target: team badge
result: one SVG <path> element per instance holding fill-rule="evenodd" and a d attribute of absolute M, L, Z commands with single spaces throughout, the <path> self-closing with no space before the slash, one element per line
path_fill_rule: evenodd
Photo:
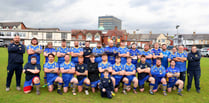
<path fill-rule="evenodd" d="M 84 67 L 80 68 L 83 69 L 84 69 Z"/>

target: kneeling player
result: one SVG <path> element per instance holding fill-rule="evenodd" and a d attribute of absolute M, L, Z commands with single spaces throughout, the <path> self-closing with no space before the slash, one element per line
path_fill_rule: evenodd
<path fill-rule="evenodd" d="M 150 74 L 150 64 L 146 62 L 146 57 L 147 56 L 143 55 L 142 54 L 140 63 L 137 64 L 138 78 L 138 83 L 140 92 L 143 92 L 144 90 L 144 85 L 145 81 L 151 82 L 150 83 L 150 88 L 149 93 L 153 95 L 154 94 L 153 91 L 152 92 L 155 83 L 155 79 L 154 78 L 149 76 Z"/>
<path fill-rule="evenodd" d="M 48 55 L 49 60 L 47 64 L 46 62 L 44 65 L 44 71 L 46 72 L 46 76 L 48 88 L 48 91 L 51 92 L 53 91 L 53 86 L 54 82 L 58 82 L 59 83 L 58 86 L 57 93 L 61 95 L 62 95 L 62 93 L 61 88 L 63 83 L 63 79 L 62 78 L 58 76 L 59 71 L 58 68 L 58 64 L 54 61 L 55 55 L 51 53 L 51 54 Z"/>
<path fill-rule="evenodd" d="M 84 59 L 84 57 L 83 56 L 79 56 L 78 58 L 78 62 L 80 63 L 76 64 L 75 69 L 76 67 L 76 73 L 79 84 L 78 82 L 78 92 L 82 92 L 83 86 L 84 83 L 85 85 L 85 94 L 88 95 L 89 95 L 88 89 L 90 85 L 90 81 L 87 77 L 88 74 L 87 65 L 83 63 Z"/>
<path fill-rule="evenodd" d="M 159 86 L 162 82 L 163 88 L 163 93 L 165 97 L 167 95 L 166 92 L 167 83 L 165 77 L 166 72 L 165 68 L 161 65 L 161 59 L 157 59 L 156 61 L 156 65 L 152 66 L 151 70 L 151 74 L 155 79 L 155 85 L 153 89 L 153 92 L 157 92 L 158 88 L 158 84 Z"/>
<path fill-rule="evenodd" d="M 64 84 L 63 88 L 63 92 L 66 93 L 68 91 L 69 83 L 73 84 L 73 91 L 72 89 L 73 95 L 76 95 L 76 89 L 75 91 L 76 87 L 77 83 L 78 85 L 78 81 L 74 76 L 75 70 L 75 66 L 72 62 L 68 61 L 70 60 L 70 58 L 69 54 L 67 54 L 64 56 L 65 62 L 60 65 L 60 67 L 61 71 Z"/>
<path fill-rule="evenodd" d="M 35 84 L 36 86 L 36 94 L 39 95 L 40 93 L 39 89 L 40 87 L 40 81 L 39 74 L 41 69 L 40 64 L 37 64 L 36 61 L 37 61 L 35 56 L 32 56 L 31 59 L 31 63 L 27 63 L 24 67 L 24 68 L 23 72 L 26 74 L 25 79 L 26 80 L 24 84 L 24 89 L 23 89 L 26 94 L 30 92 L 31 92 L 32 88 L 33 88 L 32 85 Z"/>
<path fill-rule="evenodd" d="M 127 57 L 127 63 L 124 65 L 125 73 L 126 76 L 123 78 L 124 83 L 125 81 L 124 85 L 125 85 L 123 89 L 123 93 L 126 87 L 127 91 L 130 91 L 131 82 L 133 82 L 133 91 L 136 95 L 137 94 L 136 89 L 138 85 L 138 80 L 135 75 L 136 75 L 136 70 L 135 66 L 130 62 L 132 62 L 132 58 L 131 57 Z M 126 94 L 125 92 L 124 94 Z"/>
<path fill-rule="evenodd" d="M 170 92 L 171 92 L 173 87 L 176 85 L 178 85 L 178 95 L 183 96 L 183 94 L 181 94 L 182 88 L 183 90 L 183 85 L 184 85 L 183 81 L 177 78 L 180 76 L 180 70 L 176 67 L 175 66 L 175 62 L 176 61 L 172 60 L 170 62 L 170 67 L 167 68 L 167 72 L 168 84 L 168 88 L 167 88 L 169 93 Z"/>
<path fill-rule="evenodd" d="M 95 92 L 95 88 L 99 89 L 98 88 L 98 86 L 100 82 L 99 73 L 98 67 L 98 63 L 96 62 L 95 61 L 95 57 L 92 53 L 90 56 L 90 62 L 87 63 L 88 73 L 88 78 L 90 79 L 92 91 L 94 93 Z"/>
<path fill-rule="evenodd" d="M 120 85 L 120 83 L 122 80 L 123 76 L 125 72 L 124 67 L 120 62 L 121 62 L 121 60 L 119 56 L 116 56 L 116 63 L 114 64 L 112 68 L 113 70 L 112 75 L 115 79 L 115 87 L 114 91 L 117 92 L 118 92 L 118 89 Z"/>
<path fill-rule="evenodd" d="M 104 69 L 103 75 L 104 73 L 104 77 L 102 79 L 101 77 L 101 82 L 99 88 L 100 86 L 101 95 L 102 97 L 106 97 L 111 99 L 113 95 L 112 96 L 113 92 L 114 89 L 113 88 L 113 83 L 109 75 L 109 73 L 107 69 L 105 71 Z"/>

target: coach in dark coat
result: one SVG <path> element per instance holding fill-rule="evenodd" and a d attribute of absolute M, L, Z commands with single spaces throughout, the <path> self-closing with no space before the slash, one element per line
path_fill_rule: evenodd
<path fill-rule="evenodd" d="M 15 41 L 9 45 L 8 48 L 8 55 L 9 55 L 8 59 L 7 74 L 6 89 L 6 91 L 9 91 L 10 90 L 10 86 L 12 78 L 12 77 L 15 71 L 16 79 L 16 89 L 19 90 L 20 90 L 21 76 L 23 68 L 22 66 L 23 62 L 23 55 L 25 52 L 25 46 L 21 44 L 20 43 L 20 38 L 19 36 L 15 36 L 13 40 Z"/>
<path fill-rule="evenodd" d="M 188 62 L 188 66 L 187 73 L 188 78 L 187 91 L 190 91 L 191 86 L 193 78 L 194 76 L 196 90 L 199 94 L 200 92 L 200 85 L 199 87 L 200 81 L 200 77 L 201 73 L 200 64 L 201 55 L 199 51 L 197 51 L 197 47 L 196 46 L 192 46 L 192 50 L 191 51 L 188 55 L 187 58 Z"/>

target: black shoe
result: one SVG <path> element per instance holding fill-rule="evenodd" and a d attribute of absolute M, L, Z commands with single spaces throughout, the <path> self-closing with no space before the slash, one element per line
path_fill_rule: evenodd
<path fill-rule="evenodd" d="M 187 89 L 188 92 L 190 92 L 190 89 Z"/>
<path fill-rule="evenodd" d="M 148 92 L 152 95 L 154 95 L 154 92 L 151 90 Z"/>
<path fill-rule="evenodd" d="M 56 90 L 58 86 L 56 85 L 58 84 L 54 84 L 53 90 Z"/>
<path fill-rule="evenodd" d="M 180 92 L 176 94 L 178 94 L 178 95 L 182 96 L 184 95 Z"/>
<path fill-rule="evenodd" d="M 201 93 L 200 92 L 199 88 L 198 90 L 196 90 L 197 93 Z"/>
<path fill-rule="evenodd" d="M 57 90 L 57 93 L 61 95 L 63 94 L 61 90 Z"/>

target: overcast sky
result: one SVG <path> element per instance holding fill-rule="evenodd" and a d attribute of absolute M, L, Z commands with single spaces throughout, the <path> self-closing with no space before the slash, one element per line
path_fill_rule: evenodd
<path fill-rule="evenodd" d="M 98 29 L 98 16 L 112 15 L 122 20 L 122 29 L 126 29 L 128 32 L 132 33 L 132 31 L 138 29 L 140 33 L 149 33 L 150 30 L 153 33 L 167 33 L 172 34 L 176 33 L 176 25 L 180 25 L 179 32 L 182 33 L 191 33 L 194 31 L 198 33 L 209 33 L 209 0 L 0 0 L 0 22 L 7 21 L 23 21 L 27 27 L 40 27 L 44 28 L 57 27 L 62 30 L 81 29 Z"/>

